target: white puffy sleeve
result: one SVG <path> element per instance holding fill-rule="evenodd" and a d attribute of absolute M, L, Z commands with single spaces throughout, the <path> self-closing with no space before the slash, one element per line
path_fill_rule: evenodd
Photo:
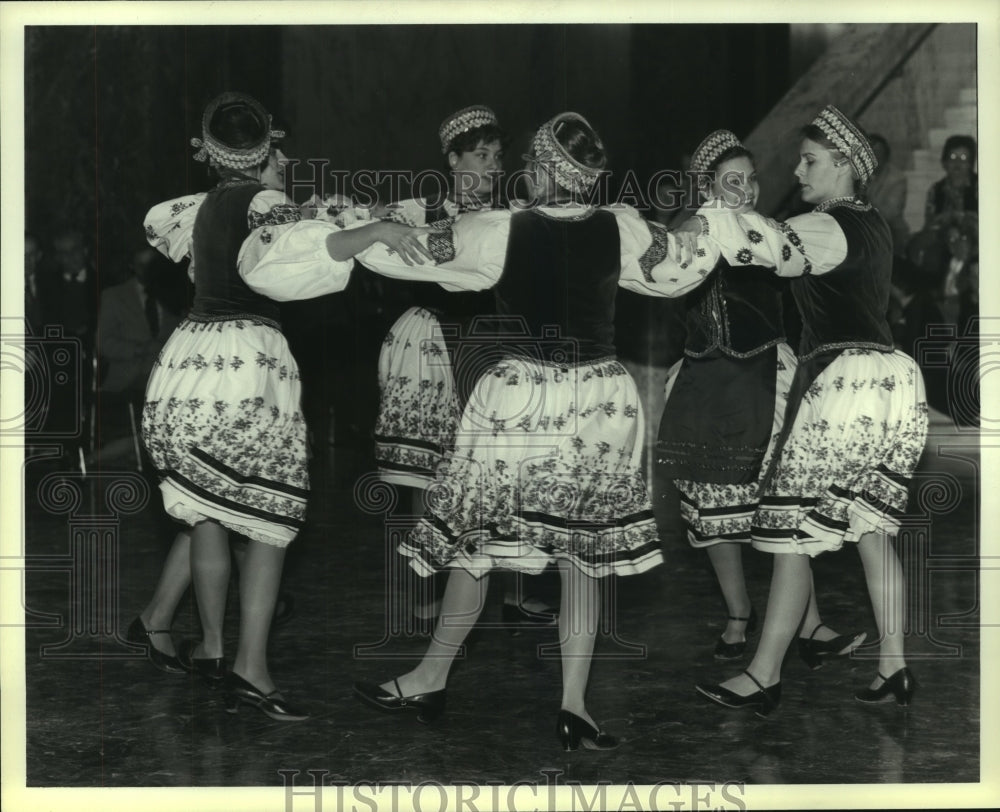
<path fill-rule="evenodd" d="M 424 265 L 408 265 L 383 243 L 376 243 L 357 255 L 357 259 L 372 271 L 391 278 L 436 282 L 449 291 L 477 291 L 492 287 L 498 280 L 503 270 L 509 233 L 511 212 L 507 210 L 490 210 L 461 214 L 449 225 L 439 228 L 432 227 L 417 237 L 434 258 L 433 263 L 426 261 Z"/>
<path fill-rule="evenodd" d="M 239 274 L 251 289 L 276 301 L 307 299 L 344 290 L 353 268 L 353 259 L 338 261 L 332 258 L 327 250 L 326 237 L 342 228 L 328 218 L 302 219 L 301 209 L 280 190 L 263 190 L 254 197 L 248 210 L 248 222 L 251 232 L 243 244 L 238 256 Z"/>
<path fill-rule="evenodd" d="M 702 225 L 702 235 L 716 244 L 729 264 L 735 268 L 744 265 L 756 265 L 775 269 L 776 274 L 786 277 L 823 274 L 839 266 L 847 256 L 847 240 L 837 221 L 829 214 L 822 212 L 812 212 L 792 217 L 783 223 L 766 217 L 756 212 L 735 213 L 730 209 L 708 205 L 701 208 L 696 216 Z"/>
<path fill-rule="evenodd" d="M 201 205 L 207 197 L 207 193 L 197 193 L 162 202 L 150 209 L 145 218 L 144 225 L 146 238 L 150 245 L 174 262 L 180 262 L 190 256 L 195 218 Z"/>
<path fill-rule="evenodd" d="M 616 216 L 619 229 L 621 250 L 621 273 L 618 284 L 627 290 L 646 295 L 666 297 L 679 297 L 701 284 L 714 268 L 719 256 L 719 248 L 708 240 L 689 231 L 671 232 L 660 224 L 647 221 L 634 208 L 627 206 L 608 207 Z"/>

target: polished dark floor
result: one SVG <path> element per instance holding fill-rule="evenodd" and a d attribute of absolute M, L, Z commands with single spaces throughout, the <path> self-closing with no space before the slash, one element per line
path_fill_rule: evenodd
<path fill-rule="evenodd" d="M 913 707 L 863 706 L 852 697 L 875 673 L 866 651 L 811 673 L 792 650 L 785 664 L 782 705 L 769 720 L 711 705 L 693 691 L 696 681 L 725 679 L 740 667 L 715 663 L 711 652 L 726 612 L 704 555 L 680 542 L 670 499 L 659 502 L 666 564 L 643 576 L 615 581 L 605 614 L 609 631 L 599 639 L 587 701 L 594 717 L 623 740 L 617 751 L 563 753 L 553 733 L 560 699 L 560 661 L 541 647 L 556 642 L 554 630 L 535 630 L 515 637 L 500 625 L 501 584 L 494 580 L 489 603 L 466 656 L 452 673 L 446 717 L 431 726 L 371 711 L 350 695 L 354 679 L 380 681 L 408 669 L 426 641 L 387 626 L 394 604 L 386 598 L 387 531 L 375 494 L 358 495 L 353 486 L 367 465 L 357 454 L 333 447 L 330 470 L 320 483 L 308 528 L 290 550 L 284 585 L 296 598 L 296 616 L 272 635 L 272 673 L 290 698 L 313 709 L 311 720 L 282 725 L 247 707 L 235 716 L 224 712 L 221 697 L 190 676 L 162 674 L 103 629 L 92 607 L 100 603 L 120 637 L 149 597 L 174 528 L 162 517 L 157 493 L 108 496 L 125 474 L 109 470 L 87 478 L 65 476 L 81 503 L 60 499 L 59 466 L 43 459 L 26 464 L 28 574 L 26 584 L 27 783 L 29 787 L 281 786 L 281 770 L 326 770 L 324 782 L 543 782 L 542 770 L 560 770 L 566 781 L 652 784 L 658 781 L 766 784 L 974 782 L 980 781 L 977 439 L 939 425 L 914 486 L 909 527 L 901 538 L 911 594 L 907 619 L 911 665 L 921 685 Z M 857 553 L 848 549 L 813 562 L 824 618 L 840 631 L 875 629 Z M 769 557 L 746 553 L 752 598 L 761 610 L 766 605 Z M 176 640 L 198 630 L 192 603 L 186 599 L 175 621 Z M 235 649 L 236 595 L 229 606 L 230 653 Z"/>

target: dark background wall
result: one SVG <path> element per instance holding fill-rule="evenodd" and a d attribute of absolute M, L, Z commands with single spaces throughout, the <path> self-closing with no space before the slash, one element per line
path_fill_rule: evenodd
<path fill-rule="evenodd" d="M 140 241 L 142 215 L 154 201 L 208 186 L 204 168 L 192 161 L 188 139 L 197 133 L 203 104 L 223 89 L 242 89 L 259 97 L 289 129 L 288 152 L 302 158 L 327 159 L 331 168 L 423 169 L 442 165 L 435 131 L 441 119 L 456 108 L 481 101 L 494 107 L 513 139 L 505 168 L 516 170 L 534 127 L 558 110 L 573 109 L 586 115 L 603 135 L 616 170 L 631 168 L 643 179 L 657 169 L 675 167 L 707 131 L 724 125 L 744 135 L 789 86 L 789 27 L 784 25 L 439 25 L 425 26 L 30 27 L 26 30 L 25 95 L 27 228 L 44 240 L 66 224 L 82 229 L 95 247 L 101 279 L 116 277 L 122 249 Z"/>

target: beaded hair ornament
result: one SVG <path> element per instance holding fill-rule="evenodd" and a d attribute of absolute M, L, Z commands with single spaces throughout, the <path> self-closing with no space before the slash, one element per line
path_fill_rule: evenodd
<path fill-rule="evenodd" d="M 695 173 L 707 173 L 711 165 L 725 152 L 733 148 L 744 148 L 742 144 L 735 134 L 728 130 L 719 129 L 706 136 L 695 150 L 690 163 L 690 170 Z"/>
<path fill-rule="evenodd" d="M 488 107 L 484 105 L 474 105 L 462 109 L 454 113 L 444 120 L 439 128 L 439 136 L 443 154 L 447 154 L 451 143 L 458 135 L 488 125 L 499 126 L 498 120 L 495 113 Z"/>
<path fill-rule="evenodd" d="M 828 104 L 811 123 L 820 129 L 840 152 L 844 154 L 856 172 L 862 184 L 867 184 L 877 168 L 878 164 L 874 151 L 865 135 L 836 107 Z"/>
<path fill-rule="evenodd" d="M 195 160 L 205 162 L 211 159 L 221 166 L 237 170 L 242 170 L 261 165 L 269 153 L 272 140 L 277 140 L 286 136 L 284 131 L 271 129 L 272 117 L 257 100 L 246 94 L 235 92 L 225 92 L 214 99 L 207 105 L 202 118 L 202 138 L 193 137 L 190 142 L 198 150 L 194 156 Z M 264 135 L 258 143 L 246 147 L 238 148 L 223 142 L 211 132 L 211 119 L 218 109 L 227 106 L 242 106 L 248 108 L 264 126 Z"/>
<path fill-rule="evenodd" d="M 586 194 L 592 189 L 602 173 L 601 169 L 590 167 L 578 162 L 569 154 L 558 140 L 557 134 L 564 123 L 575 120 L 594 132 L 596 148 L 603 149 L 603 144 L 587 120 L 577 113 L 567 112 L 558 115 L 540 127 L 532 141 L 532 156 L 535 161 L 546 165 L 558 186 L 574 194 Z"/>

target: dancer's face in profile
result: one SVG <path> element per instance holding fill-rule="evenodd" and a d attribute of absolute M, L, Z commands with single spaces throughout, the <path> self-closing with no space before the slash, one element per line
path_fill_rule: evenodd
<path fill-rule="evenodd" d="M 288 159 L 280 149 L 273 149 L 270 154 L 267 165 L 262 171 L 261 176 L 261 185 L 269 189 L 284 191 L 285 187 L 285 164 Z"/>
<path fill-rule="evenodd" d="M 727 208 L 738 213 L 753 210 L 759 194 L 759 185 L 755 167 L 750 157 L 740 156 L 721 162 L 715 170 L 715 178 L 712 185 L 712 196 L 723 200 Z"/>
<path fill-rule="evenodd" d="M 794 173 L 800 184 L 802 200 L 807 203 L 816 204 L 832 198 L 851 194 L 853 190 L 853 175 L 848 161 L 823 145 L 806 138 L 802 140 L 799 153 L 799 161 Z"/>
<path fill-rule="evenodd" d="M 474 149 L 460 153 L 456 152 L 449 153 L 449 163 L 455 178 L 455 190 L 461 196 L 488 197 L 498 179 L 498 174 L 502 168 L 503 151 L 499 140 L 488 142 L 480 141 Z"/>

